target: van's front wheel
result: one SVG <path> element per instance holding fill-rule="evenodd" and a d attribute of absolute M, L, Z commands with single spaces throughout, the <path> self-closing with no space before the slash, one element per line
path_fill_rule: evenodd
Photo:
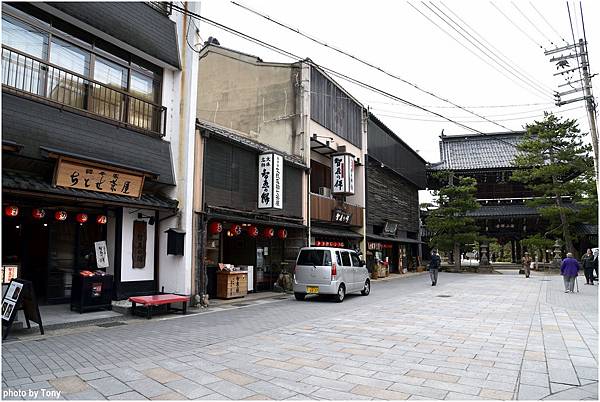
<path fill-rule="evenodd" d="M 365 296 L 369 295 L 370 293 L 370 281 L 367 279 L 365 282 L 365 284 L 363 290 L 361 292 L 362 295 Z"/>
<path fill-rule="evenodd" d="M 341 303 L 345 298 L 345 286 L 342 284 L 341 284 L 338 289 L 338 291 L 335 297 L 336 302 Z"/>
<path fill-rule="evenodd" d="M 295 292 L 294 295 L 296 299 L 296 300 L 301 301 L 303 301 L 305 298 L 306 294 L 304 293 Z"/>

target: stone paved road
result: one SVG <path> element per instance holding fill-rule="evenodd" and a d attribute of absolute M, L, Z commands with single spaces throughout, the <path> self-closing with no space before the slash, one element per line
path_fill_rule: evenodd
<path fill-rule="evenodd" d="M 598 399 L 598 338 L 597 287 L 580 285 L 581 293 L 568 294 L 562 293 L 562 278 L 556 276 L 476 275 L 441 273 L 438 287 L 430 287 L 426 275 L 375 283 L 370 297 L 350 296 L 341 305 L 320 298 L 299 302 L 289 298 L 264 300 L 209 311 L 192 316 L 173 316 L 147 321 L 128 321 L 127 325 L 108 328 L 91 327 L 6 342 L 2 348 L 2 399 L 54 399 L 59 390 L 61 399 L 344 399 Z"/>

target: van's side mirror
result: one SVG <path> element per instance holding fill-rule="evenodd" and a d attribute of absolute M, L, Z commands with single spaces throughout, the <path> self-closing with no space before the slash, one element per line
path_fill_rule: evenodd
<path fill-rule="evenodd" d="M 360 260 L 360 264 L 362 268 L 363 267 L 367 265 L 366 264 L 365 260 Z"/>

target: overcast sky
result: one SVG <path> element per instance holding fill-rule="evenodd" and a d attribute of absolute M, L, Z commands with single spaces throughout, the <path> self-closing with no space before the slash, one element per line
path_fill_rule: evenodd
<path fill-rule="evenodd" d="M 409 85 L 350 59 L 266 20 L 225 0 L 205 0 L 200 3 L 202 15 L 325 66 L 355 78 L 483 132 L 495 132 L 518 129 L 537 118 L 541 119 L 544 110 L 558 111 L 560 116 L 579 119 L 582 131 L 589 132 L 584 102 L 578 102 L 558 107 L 553 104 L 552 91 L 565 81 L 553 76 L 557 68 L 543 52 L 573 42 L 566 2 L 549 0 L 523 1 L 436 1 L 432 3 L 372 0 L 366 1 L 339 1 L 237 0 L 237 2 L 352 54 L 441 97 L 481 115 L 499 124 L 493 124 L 416 89 Z M 449 135 L 473 133 L 467 129 L 415 108 L 400 104 L 396 101 L 336 78 L 342 85 L 429 162 L 439 162 L 438 142 L 441 131 Z M 210 36 L 217 37 L 222 46 L 240 50 L 260 57 L 265 61 L 291 61 L 291 59 L 201 22 L 198 26 L 203 41 Z M 587 0 L 582 3 L 592 73 L 600 71 L 600 25 L 596 23 L 600 12 L 600 0 Z M 583 37 L 579 2 L 569 1 L 576 40 Z M 485 51 L 486 46 L 503 61 L 494 62 L 459 34 L 457 30 Z M 477 38 L 480 43 L 456 26 L 452 28 L 434 14 L 431 9 L 450 22 L 450 17 Z M 592 82 L 597 85 L 600 81 L 596 76 Z"/>

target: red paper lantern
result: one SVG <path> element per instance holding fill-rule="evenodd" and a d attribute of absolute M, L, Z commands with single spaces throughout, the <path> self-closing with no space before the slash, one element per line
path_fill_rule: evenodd
<path fill-rule="evenodd" d="M 59 221 L 65 221 L 67 218 L 67 212 L 65 211 L 56 211 L 55 214 L 55 219 Z"/>
<path fill-rule="evenodd" d="M 209 232 L 212 234 L 217 234 L 222 232 L 223 230 L 223 225 L 219 222 L 212 222 L 209 226 Z"/>
<path fill-rule="evenodd" d="M 32 210 L 32 217 L 35 219 L 42 219 L 44 218 L 46 213 L 44 209 L 37 209 L 37 208 Z"/>
<path fill-rule="evenodd" d="M 19 210 L 17 206 L 7 206 L 5 209 L 5 215 L 10 217 L 14 217 L 18 216 Z"/>
<path fill-rule="evenodd" d="M 96 218 L 96 223 L 99 224 L 106 224 L 107 222 L 107 217 L 104 215 L 98 215 Z"/>
<path fill-rule="evenodd" d="M 238 224 L 234 224 L 230 227 L 229 232 L 232 234 L 230 235 L 236 236 L 240 235 L 242 232 L 242 227 Z"/>
<path fill-rule="evenodd" d="M 288 233 L 286 229 L 280 229 L 277 231 L 277 235 L 279 239 L 286 239 L 288 235 Z"/>
<path fill-rule="evenodd" d="M 247 228 L 247 232 L 249 236 L 253 237 L 257 237 L 259 234 L 259 229 L 255 226 L 252 225 Z"/>
<path fill-rule="evenodd" d="M 316 241 L 315 244 L 315 246 L 320 247 L 322 242 L 320 241 Z"/>
<path fill-rule="evenodd" d="M 80 213 L 76 215 L 76 218 L 77 222 L 82 223 L 83 223 L 87 222 L 88 219 L 88 215 L 84 213 Z"/>
<path fill-rule="evenodd" d="M 272 228 L 265 228 L 263 231 L 263 236 L 266 238 L 272 238 L 274 235 L 274 229 Z"/>

